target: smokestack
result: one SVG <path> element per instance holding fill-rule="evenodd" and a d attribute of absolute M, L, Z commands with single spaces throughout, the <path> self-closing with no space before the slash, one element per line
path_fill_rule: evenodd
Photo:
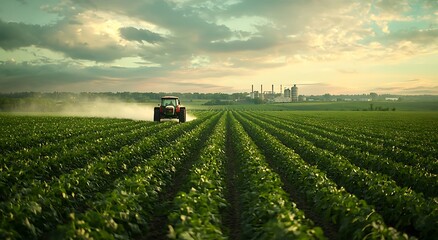
<path fill-rule="evenodd" d="M 254 85 L 252 85 L 252 88 L 251 93 L 255 92 L 254 91 Z"/>
<path fill-rule="evenodd" d="M 263 99 L 263 85 L 261 83 L 261 94 L 260 92 L 261 96 L 260 94 L 261 97 L 259 98 Z"/>
<path fill-rule="evenodd" d="M 274 84 L 272 84 L 272 95 L 274 95 Z"/>
<path fill-rule="evenodd" d="M 283 95 L 283 88 L 281 84 L 280 86 L 280 93 L 282 97 Z"/>

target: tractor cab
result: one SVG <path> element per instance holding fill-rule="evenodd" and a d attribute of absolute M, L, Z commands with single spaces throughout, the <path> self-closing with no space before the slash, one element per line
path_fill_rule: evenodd
<path fill-rule="evenodd" d="M 161 102 L 158 107 L 154 107 L 154 121 L 161 121 L 161 119 L 178 119 L 180 123 L 181 122 L 185 122 L 186 120 L 186 111 L 185 107 L 181 106 L 179 98 L 175 96 L 165 96 L 161 98 Z"/>
<path fill-rule="evenodd" d="M 170 106 L 175 106 L 179 105 L 179 100 L 170 98 L 162 98 L 161 101 L 161 106 L 165 107 Z"/>

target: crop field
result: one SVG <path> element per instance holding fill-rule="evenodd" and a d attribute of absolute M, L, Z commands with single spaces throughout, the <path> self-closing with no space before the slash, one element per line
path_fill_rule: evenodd
<path fill-rule="evenodd" d="M 194 111 L 196 119 L 182 124 L 170 121 L 161 123 L 123 119 L 73 117 L 0 115 L 0 239 L 240 239 L 438 239 L 438 115 L 434 112 L 322 112 L 276 111 L 235 111 Z"/>

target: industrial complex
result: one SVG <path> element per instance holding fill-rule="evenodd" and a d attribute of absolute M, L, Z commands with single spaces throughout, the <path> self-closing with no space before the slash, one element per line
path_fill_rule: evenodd
<path fill-rule="evenodd" d="M 259 98 L 260 99 L 273 102 L 292 102 L 305 101 L 304 97 L 302 96 L 299 97 L 298 92 L 298 88 L 295 83 L 291 88 L 285 87 L 283 89 L 283 85 L 280 85 L 280 89 L 279 92 L 275 92 L 273 84 L 272 87 L 271 91 L 264 91 L 263 89 L 263 85 L 260 85 L 260 92 L 258 91 L 254 91 L 254 85 L 252 85 L 252 87 L 250 97 L 253 99 Z"/>

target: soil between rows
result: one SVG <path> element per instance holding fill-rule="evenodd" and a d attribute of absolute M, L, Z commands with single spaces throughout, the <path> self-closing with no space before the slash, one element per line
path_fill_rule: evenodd
<path fill-rule="evenodd" d="M 242 239 L 241 235 L 240 212 L 240 205 L 239 201 L 240 197 L 238 186 L 236 186 L 237 180 L 237 173 L 236 169 L 237 165 L 236 163 L 237 159 L 232 145 L 230 128 L 229 125 L 229 117 L 228 115 L 226 126 L 226 145 L 225 149 L 226 155 L 225 167 L 226 175 L 226 190 L 227 188 L 226 197 L 228 204 L 229 202 L 229 207 L 224 215 L 223 220 L 224 225 L 229 231 L 229 238 L 235 240 Z"/>
<path fill-rule="evenodd" d="M 298 209 L 302 210 L 305 214 L 306 218 L 312 220 L 315 224 L 315 226 L 321 227 L 323 231 L 325 236 L 329 239 L 338 239 L 338 227 L 334 224 L 326 220 L 319 214 L 314 212 L 310 204 L 306 201 L 305 197 L 301 192 L 296 190 L 297 188 L 290 183 L 280 174 L 274 169 L 279 175 L 283 184 L 283 188 L 289 195 L 291 200 L 296 204 Z M 272 167 L 272 164 L 270 164 L 270 160 L 266 159 L 269 165 Z"/>
<path fill-rule="evenodd" d="M 270 156 L 265 154 L 265 159 L 268 164 L 272 170 L 276 172 L 280 177 L 283 184 L 283 190 L 287 192 L 292 202 L 296 204 L 297 208 L 303 211 L 306 217 L 314 222 L 315 226 L 321 227 L 323 231 L 325 236 L 329 239 L 338 239 L 339 236 L 338 231 L 338 226 L 328 221 L 322 216 L 314 211 L 312 208 L 312 204 L 307 201 L 305 195 L 298 190 L 299 186 L 296 186 L 289 182 L 285 176 L 281 174 L 281 170 L 272 163 L 273 161 L 268 157 Z M 264 152 L 262 148 L 262 152 Z"/>

